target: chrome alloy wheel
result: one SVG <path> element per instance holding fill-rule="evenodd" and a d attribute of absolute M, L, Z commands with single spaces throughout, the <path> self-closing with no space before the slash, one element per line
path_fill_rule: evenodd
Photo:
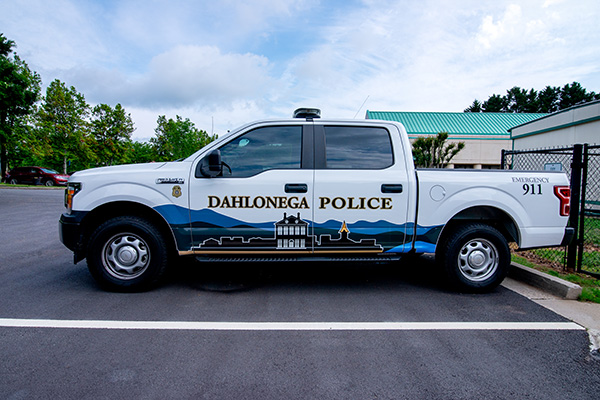
<path fill-rule="evenodd" d="M 465 244 L 461 249 L 458 255 L 458 264 L 461 274 L 470 281 L 479 282 L 487 279 L 497 271 L 499 263 L 499 254 L 495 246 L 490 242 L 484 239 L 473 239 Z"/>
<path fill-rule="evenodd" d="M 130 233 L 121 233 L 114 236 L 105 243 L 102 254 L 104 267 L 109 274 L 116 278 L 124 280 L 133 279 L 141 275 L 147 268 L 150 262 L 150 254 L 147 243 L 137 235 Z"/>

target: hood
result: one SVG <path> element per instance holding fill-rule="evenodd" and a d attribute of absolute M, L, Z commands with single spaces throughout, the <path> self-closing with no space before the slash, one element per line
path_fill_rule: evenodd
<path fill-rule="evenodd" d="M 81 178 L 89 176 L 111 174 L 131 174 L 158 170 L 169 164 L 176 164 L 172 162 L 160 162 L 158 163 L 130 164 L 104 167 L 93 168 L 76 172 L 71 175 L 72 178 Z"/>

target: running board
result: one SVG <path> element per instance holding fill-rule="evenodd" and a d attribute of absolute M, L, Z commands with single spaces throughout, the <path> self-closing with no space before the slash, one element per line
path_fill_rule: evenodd
<path fill-rule="evenodd" d="M 273 262 L 277 263 L 294 262 L 386 262 L 397 261 L 401 259 L 401 255 L 386 255 L 384 256 L 368 256 L 362 257 L 358 256 L 350 257 L 342 257 L 338 256 L 334 257 L 318 256 L 305 256 L 267 257 L 230 257 L 200 256 L 196 256 L 196 259 L 201 262 Z"/>

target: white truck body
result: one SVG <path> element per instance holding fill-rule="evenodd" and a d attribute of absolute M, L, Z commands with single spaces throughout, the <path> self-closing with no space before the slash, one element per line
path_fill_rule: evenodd
<path fill-rule="evenodd" d="M 565 244 L 572 233 L 568 227 L 569 183 L 564 173 L 479 170 L 415 170 L 412 159 L 411 146 L 403 126 L 395 122 L 367 120 L 323 120 L 309 117 L 305 119 L 275 120 L 254 122 L 225 135 L 182 161 L 98 168 L 75 173 L 70 177 L 66 197 L 68 210 L 61 218 L 61 236 L 63 243 L 75 252 L 75 262 L 87 257 L 90 270 L 100 282 L 113 289 L 138 289 L 162 274 L 163 267 L 153 275 L 146 247 L 167 246 L 168 256 L 243 257 L 302 259 L 353 256 L 385 259 L 409 253 L 434 253 L 441 258 L 455 250 L 453 242 L 457 228 L 465 238 L 484 225 L 508 242 L 516 242 L 521 249 Z M 453 255 L 447 264 L 455 264 L 454 257 L 467 264 L 457 276 L 463 287 L 487 290 L 497 285 L 506 274 L 505 246 L 486 232 L 481 240 L 463 244 L 463 255 Z M 123 221 L 131 223 L 131 218 L 145 223 L 145 227 L 133 226 L 134 237 L 118 236 Z M 161 240 L 145 239 L 144 230 L 153 230 Z"/>

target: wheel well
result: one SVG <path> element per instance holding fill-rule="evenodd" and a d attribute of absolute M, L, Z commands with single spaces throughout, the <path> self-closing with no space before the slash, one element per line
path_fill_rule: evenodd
<path fill-rule="evenodd" d="M 169 254 L 176 254 L 177 248 L 173 234 L 167 223 L 161 215 L 150 207 L 139 203 L 119 201 L 104 204 L 89 212 L 82 221 L 83 230 L 82 247 L 83 251 L 87 253 L 87 247 L 89 238 L 96 228 L 106 221 L 112 218 L 122 216 L 133 216 L 145 219 L 150 222 L 158 228 L 165 239 L 168 247 Z"/>
<path fill-rule="evenodd" d="M 455 215 L 444 227 L 438 240 L 438 244 L 442 242 L 446 236 L 454 230 L 457 226 L 469 223 L 483 223 L 496 229 L 506 238 L 507 242 L 520 242 L 519 232 L 516 224 L 512 218 L 504 211 L 494 207 L 484 206 L 479 206 L 466 209 Z"/>

